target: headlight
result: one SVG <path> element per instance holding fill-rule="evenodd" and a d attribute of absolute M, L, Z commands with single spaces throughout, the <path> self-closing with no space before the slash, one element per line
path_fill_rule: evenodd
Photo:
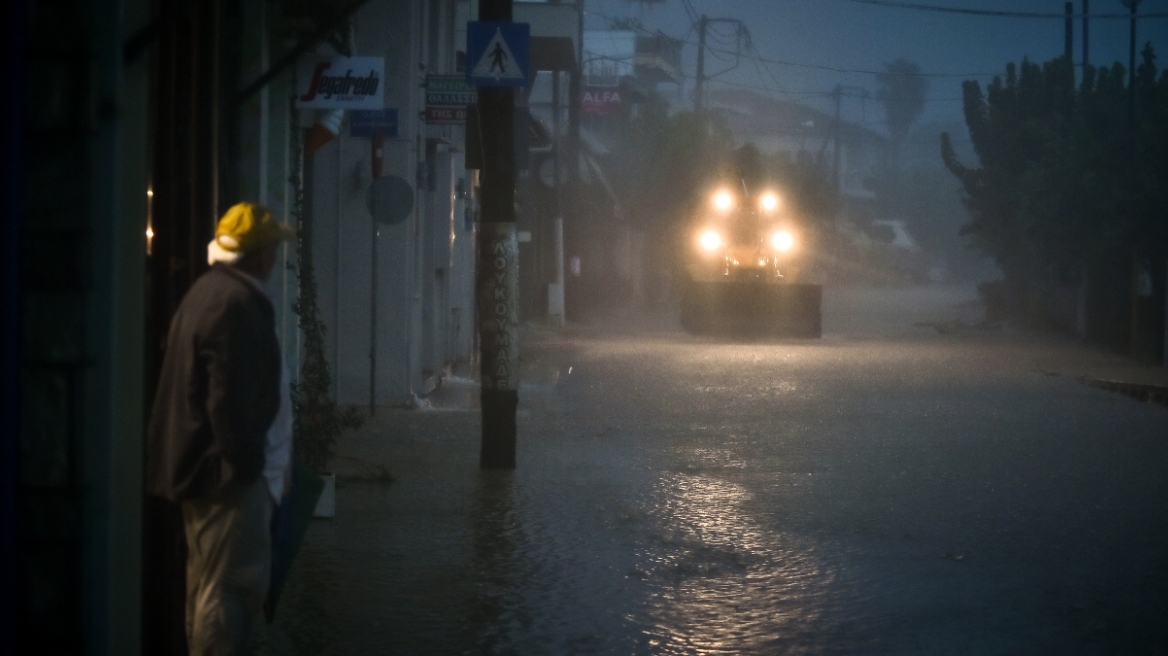
<path fill-rule="evenodd" d="M 712 200 L 715 208 L 721 211 L 727 211 L 734 207 L 734 198 L 733 194 L 726 190 L 722 190 L 715 193 Z"/>
<path fill-rule="evenodd" d="M 721 235 L 717 232 L 713 230 L 707 230 L 700 235 L 699 240 L 699 244 L 703 250 L 712 251 L 718 249 L 723 245 L 723 241 Z"/>
<path fill-rule="evenodd" d="M 768 191 L 762 195 L 760 199 L 760 206 L 763 211 L 773 211 L 779 207 L 779 199 L 777 195 Z"/>
<path fill-rule="evenodd" d="M 786 230 L 780 230 L 772 234 L 771 243 L 774 248 L 780 251 L 787 251 L 792 250 L 795 246 L 795 238 L 793 234 Z"/>

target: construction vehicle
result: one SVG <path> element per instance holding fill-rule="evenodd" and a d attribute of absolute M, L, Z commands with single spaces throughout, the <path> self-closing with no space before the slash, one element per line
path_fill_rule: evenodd
<path fill-rule="evenodd" d="M 792 337 L 819 338 L 822 333 L 822 286 L 803 281 L 811 249 L 811 233 L 786 205 L 776 189 L 763 189 L 753 192 L 742 181 L 732 184 L 720 184 L 696 204 L 681 247 L 684 252 L 680 290 L 680 316 L 682 327 L 691 334 L 746 334 Z"/>

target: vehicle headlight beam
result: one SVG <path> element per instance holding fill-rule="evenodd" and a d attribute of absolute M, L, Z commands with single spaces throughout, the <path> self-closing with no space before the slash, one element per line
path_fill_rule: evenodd
<path fill-rule="evenodd" d="M 790 251 L 795 248 L 796 243 L 795 236 L 790 232 L 786 230 L 779 230 L 772 235 L 771 240 L 771 244 L 777 251 L 784 252 Z"/>
<path fill-rule="evenodd" d="M 716 230 L 705 230 L 699 237 L 699 246 L 706 251 L 713 251 L 722 247 L 724 243 L 721 235 Z"/>

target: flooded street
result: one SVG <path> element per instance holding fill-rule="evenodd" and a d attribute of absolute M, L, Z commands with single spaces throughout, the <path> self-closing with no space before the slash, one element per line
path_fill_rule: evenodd
<path fill-rule="evenodd" d="M 825 294 L 824 339 L 812 341 L 754 341 L 690 337 L 666 316 L 571 327 L 561 333 L 531 329 L 522 346 L 526 378 L 520 396 L 518 469 L 510 473 L 479 471 L 479 416 L 451 385 L 430 409 L 385 411 L 339 445 L 337 517 L 312 522 L 274 624 L 263 634 L 264 654 L 1147 654 L 1168 652 L 1168 476 L 1168 410 L 1085 385 L 1083 375 L 1162 383 L 1163 371 L 1079 347 L 1063 339 L 980 325 L 971 290 L 828 290 Z M 392 486 L 367 475 L 381 464 L 394 474 Z"/>

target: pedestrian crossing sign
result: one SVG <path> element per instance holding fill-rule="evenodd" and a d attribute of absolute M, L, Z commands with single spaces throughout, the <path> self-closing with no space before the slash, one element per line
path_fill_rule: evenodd
<path fill-rule="evenodd" d="M 468 46 L 467 82 L 476 86 L 502 86 L 521 87 L 526 85 L 529 71 L 530 27 L 528 23 L 473 21 L 468 23 L 467 36 Z"/>

